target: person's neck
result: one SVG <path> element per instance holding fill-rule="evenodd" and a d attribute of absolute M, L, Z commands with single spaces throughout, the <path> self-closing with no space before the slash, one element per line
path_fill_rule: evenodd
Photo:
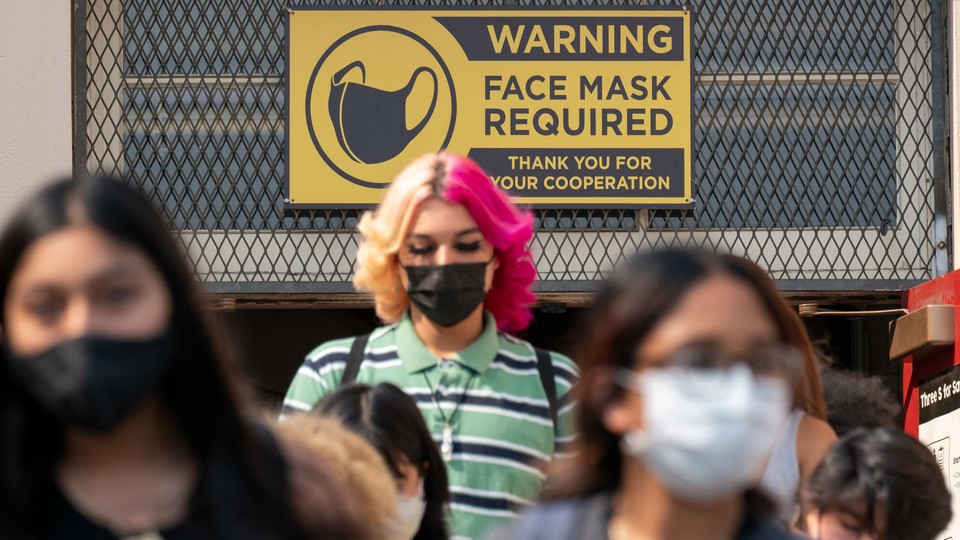
<path fill-rule="evenodd" d="M 111 471 L 118 472 L 130 467 L 141 470 L 153 466 L 164 467 L 193 462 L 194 458 L 175 419 L 158 397 L 152 397 L 114 428 L 101 433 L 70 429 L 66 434 L 66 448 L 59 467 L 61 471 L 79 470 L 88 475 Z"/>
<path fill-rule="evenodd" d="M 180 522 L 187 516 L 190 497 L 199 477 L 199 466 L 173 416 L 157 396 L 150 399 L 129 417 L 105 433 L 94 433 L 71 429 L 66 434 L 66 450 L 55 471 L 57 483 L 67 499 L 84 515 L 120 535 L 160 529 Z"/>
<path fill-rule="evenodd" d="M 484 329 L 484 312 L 482 304 L 464 320 L 450 327 L 444 327 L 436 324 L 428 318 L 413 305 L 410 309 L 410 317 L 415 332 L 430 353 L 439 358 L 448 358 L 462 351 L 479 338 Z"/>
<path fill-rule="evenodd" d="M 625 457 L 623 467 L 623 482 L 620 490 L 615 496 L 613 514 L 610 525 L 611 531 L 611 540 L 630 539 L 655 540 L 729 540 L 734 539 L 743 519 L 745 501 L 739 492 L 728 498 L 708 506 L 691 505 L 672 496 L 652 474 L 630 457 Z"/>

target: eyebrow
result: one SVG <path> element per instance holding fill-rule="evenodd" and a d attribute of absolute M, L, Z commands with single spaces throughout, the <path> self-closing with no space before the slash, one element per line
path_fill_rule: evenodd
<path fill-rule="evenodd" d="M 126 262 L 120 262 L 100 272 L 81 285 L 85 288 L 96 285 L 101 282 L 116 278 L 123 278 L 140 275 L 140 271 L 135 268 Z M 40 293 L 55 292 L 62 288 L 58 286 L 47 282 L 39 282 L 41 283 L 31 284 L 23 290 L 22 294 L 27 295 Z"/>
<path fill-rule="evenodd" d="M 683 348 L 720 348 L 722 340 L 719 336 L 704 336 L 702 337 L 698 337 L 684 342 L 678 345 L 675 350 Z"/>
<path fill-rule="evenodd" d="M 476 227 L 468 229 L 466 229 L 458 232 L 453 235 L 457 238 L 468 235 L 475 233 L 481 233 L 480 229 Z M 408 236 L 408 238 L 429 240 L 433 240 L 433 236 L 428 234 L 422 233 L 411 232 Z"/>
<path fill-rule="evenodd" d="M 141 275 L 141 271 L 136 268 L 128 262 L 120 262 L 96 275 L 88 281 L 87 285 L 114 278 L 124 278 L 130 276 L 136 277 Z"/>

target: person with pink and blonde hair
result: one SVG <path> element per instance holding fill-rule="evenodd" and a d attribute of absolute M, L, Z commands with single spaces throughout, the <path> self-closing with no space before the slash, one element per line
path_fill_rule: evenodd
<path fill-rule="evenodd" d="M 452 537 L 479 538 L 501 522 L 516 516 L 517 509 L 536 503 L 545 478 L 544 470 L 558 449 L 574 436 L 568 392 L 578 374 L 572 360 L 560 354 L 540 350 L 508 333 L 525 329 L 533 318 L 528 308 L 536 298 L 530 290 L 537 273 L 526 245 L 533 236 L 533 214 L 515 206 L 476 163 L 464 157 L 445 152 L 422 157 L 403 170 L 389 187 L 376 211 L 365 213 L 357 227 L 364 238 L 358 248 L 355 288 L 373 293 L 377 315 L 387 324 L 364 336 L 330 341 L 311 352 L 293 379 L 284 402 L 282 415 L 311 410 L 321 398 L 343 384 L 389 382 L 405 390 L 417 403 L 447 465 L 450 487 L 449 524 Z M 414 496 L 427 471 L 425 463 L 410 463 L 402 480 Z M 409 507 L 397 513 L 408 515 Z"/>
<path fill-rule="evenodd" d="M 386 322 L 392 323 L 401 319 L 410 301 L 402 281 L 403 268 L 396 261 L 407 240 L 407 235 L 423 204 L 430 200 L 462 205 L 474 222 L 475 236 L 497 253 L 492 265 L 493 281 L 484 300 L 484 307 L 492 313 L 500 329 L 509 332 L 525 329 L 532 318 L 528 306 L 536 300 L 530 288 L 536 276 L 536 271 L 526 244 L 532 237 L 533 214 L 522 211 L 512 204 L 507 197 L 472 160 L 452 154 L 426 155 L 411 164 L 396 178 L 376 211 L 364 215 L 357 227 L 365 239 L 359 247 L 354 283 L 358 289 L 372 292 L 375 296 L 377 315 Z"/>

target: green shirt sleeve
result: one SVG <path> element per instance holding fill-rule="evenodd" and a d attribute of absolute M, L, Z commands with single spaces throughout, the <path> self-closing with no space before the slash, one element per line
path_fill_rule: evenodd
<path fill-rule="evenodd" d="M 550 353 L 553 364 L 555 381 L 557 392 L 557 406 L 558 410 L 557 421 L 555 454 L 563 454 L 576 437 L 575 416 L 576 403 L 573 395 L 570 391 L 579 378 L 579 371 L 575 363 L 567 356 L 551 351 Z"/>

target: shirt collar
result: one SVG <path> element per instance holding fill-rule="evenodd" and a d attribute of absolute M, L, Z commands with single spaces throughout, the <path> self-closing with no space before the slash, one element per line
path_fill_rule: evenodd
<path fill-rule="evenodd" d="M 480 374 L 484 373 L 490 366 L 499 348 L 499 338 L 497 333 L 496 322 L 491 313 L 484 311 L 484 329 L 477 339 L 460 352 L 444 360 L 453 360 Z M 408 373 L 417 373 L 438 364 L 438 359 L 430 353 L 415 332 L 408 314 L 406 312 L 397 327 L 396 341 L 397 353 L 403 365 Z"/>

